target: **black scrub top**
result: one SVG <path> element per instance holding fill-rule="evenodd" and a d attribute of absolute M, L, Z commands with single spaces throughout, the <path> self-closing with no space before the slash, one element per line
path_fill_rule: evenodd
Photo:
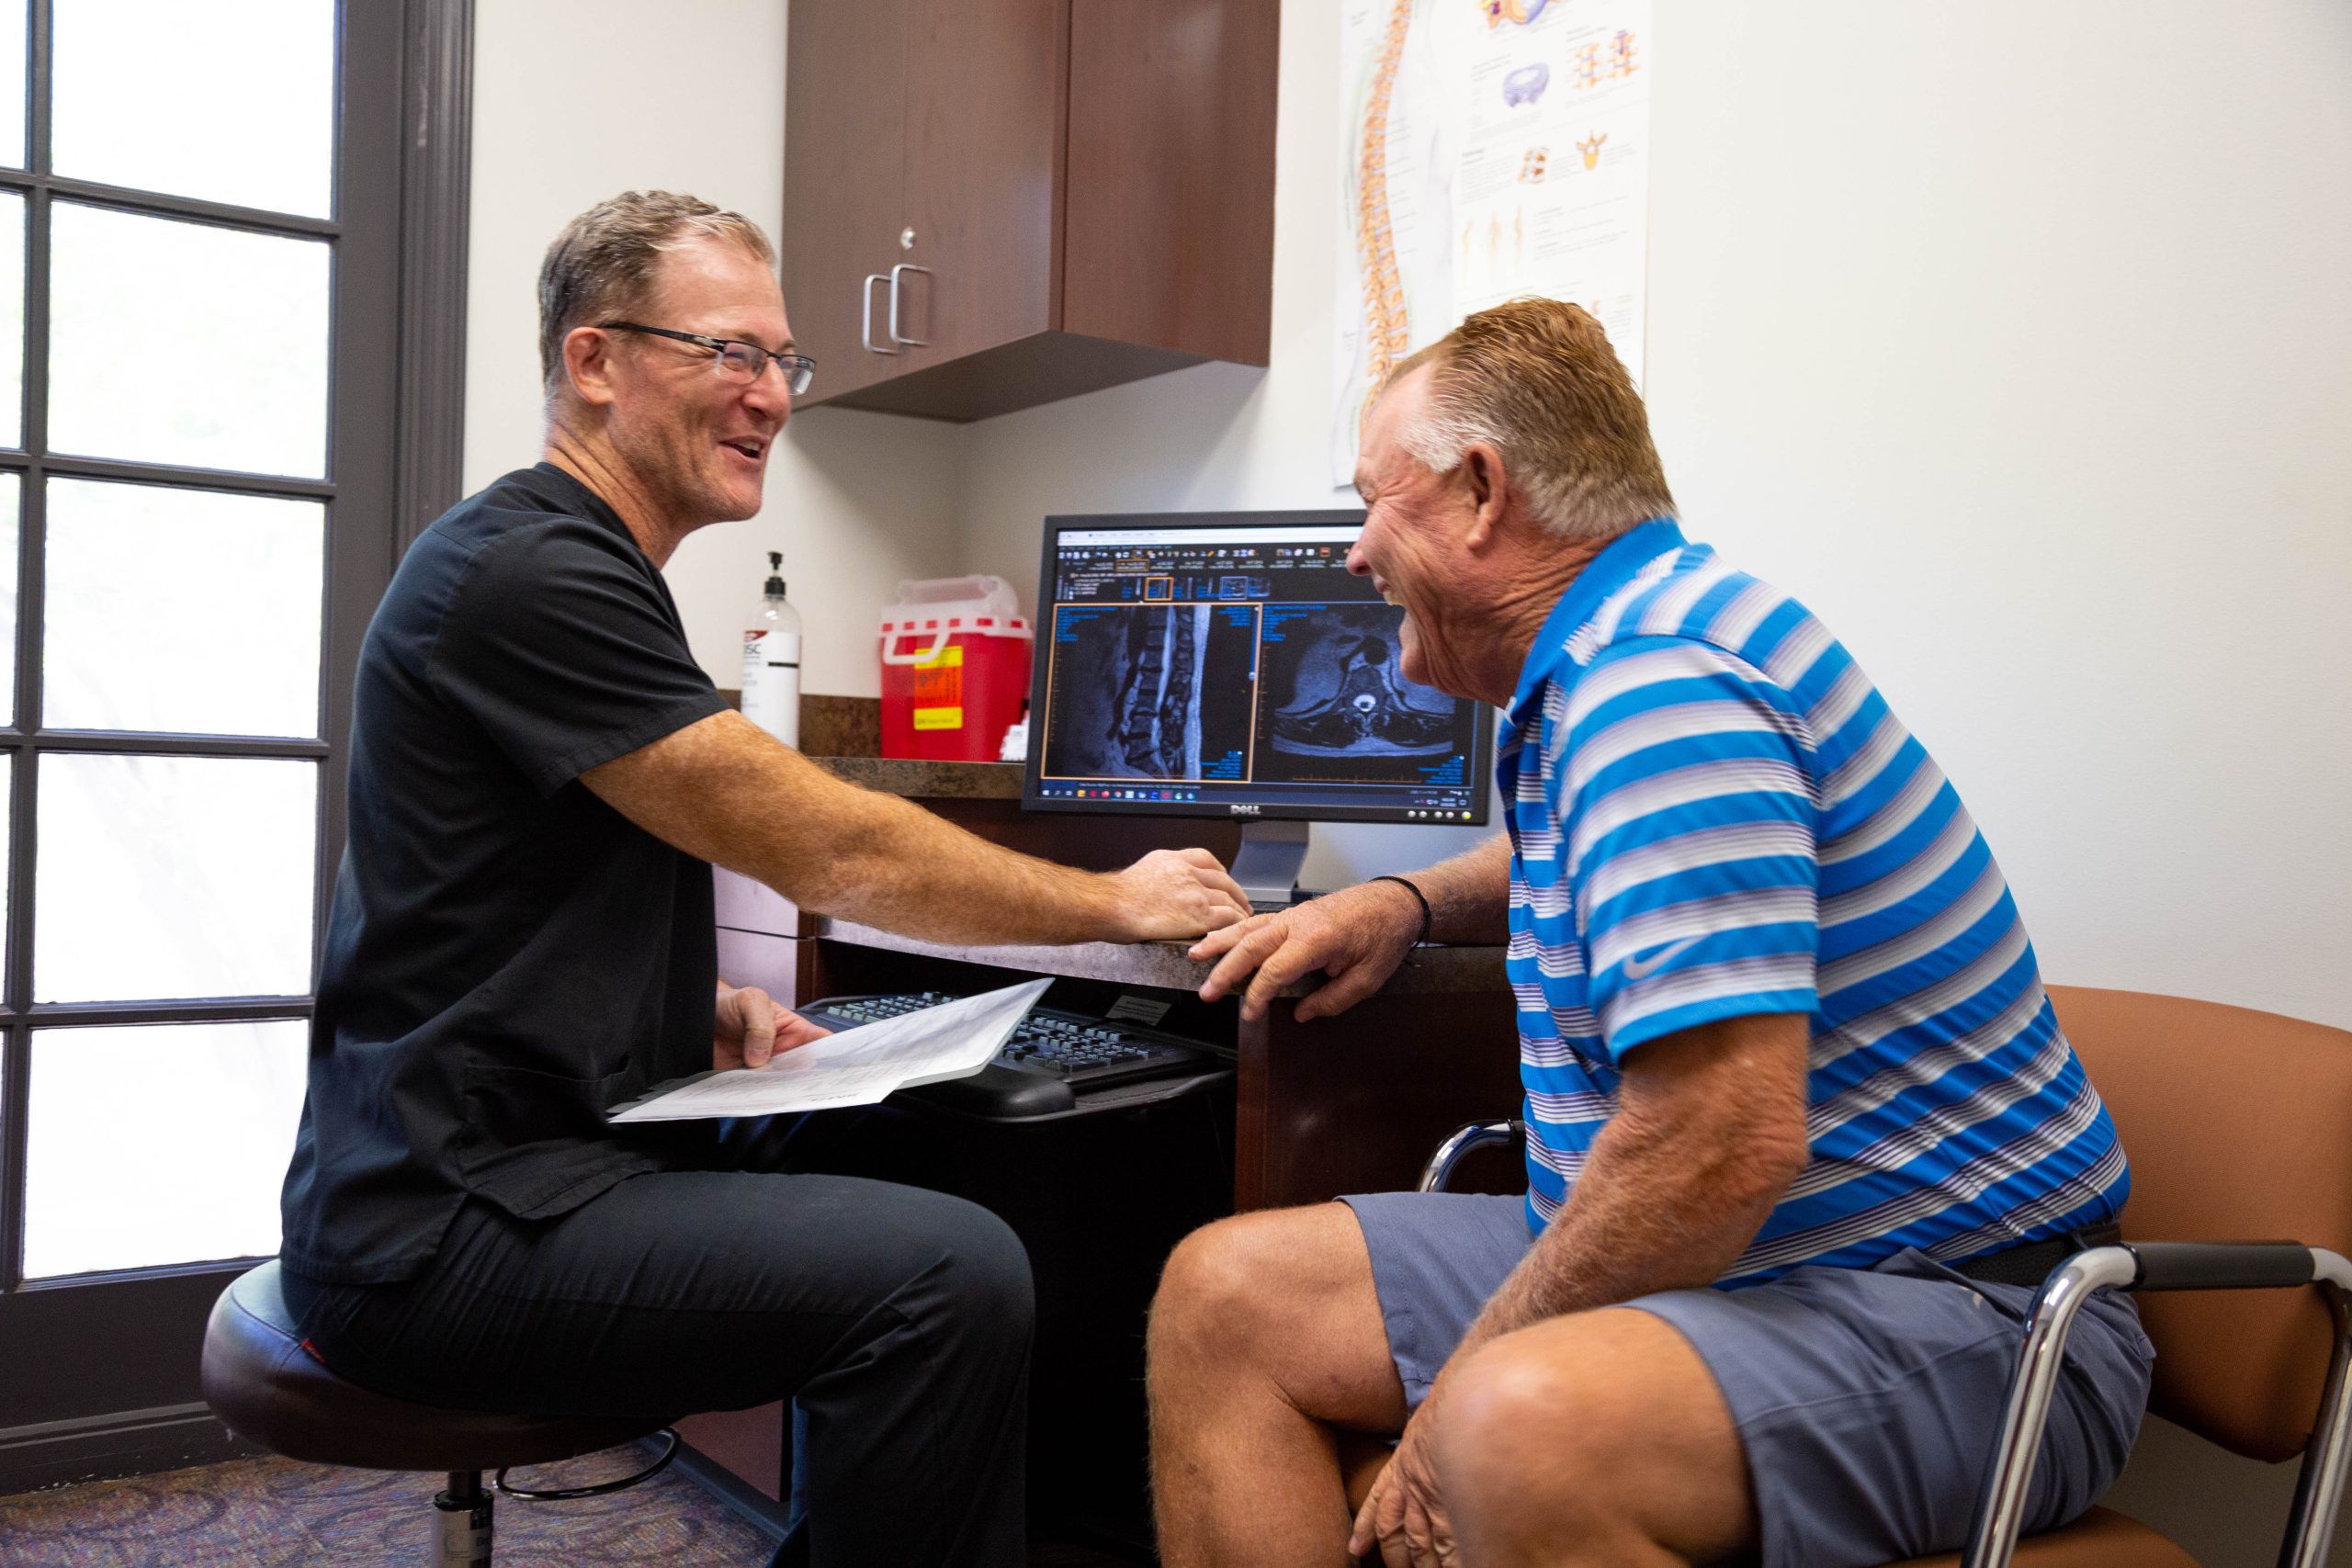
<path fill-rule="evenodd" d="M 709 1068 L 716 964 L 710 867 L 627 821 L 578 777 L 728 706 L 692 657 L 667 584 L 616 513 L 577 479 L 545 463 L 504 477 L 439 518 L 408 551 L 369 626 L 357 664 L 347 832 L 320 976 L 305 1106 L 282 1200 L 285 1265 L 325 1283 L 371 1283 L 412 1277 L 469 1193 L 524 1219 L 557 1215 L 664 1161 L 662 1134 L 609 1126 L 603 1111 L 659 1081 Z"/>

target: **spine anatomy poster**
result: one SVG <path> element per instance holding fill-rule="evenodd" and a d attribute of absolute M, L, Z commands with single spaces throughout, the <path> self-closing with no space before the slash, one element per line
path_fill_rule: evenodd
<path fill-rule="evenodd" d="M 1341 0 L 1340 45 L 1343 169 L 1332 460 L 1334 484 L 1351 483 L 1362 414 L 1395 364 L 1484 307 L 1526 294 L 1572 300 L 1597 317 L 1638 384 L 1642 377 L 1651 0 Z"/>

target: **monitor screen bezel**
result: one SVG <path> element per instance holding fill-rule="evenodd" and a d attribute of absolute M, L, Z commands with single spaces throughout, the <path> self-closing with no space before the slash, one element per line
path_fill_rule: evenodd
<path fill-rule="evenodd" d="M 1361 528 L 1367 513 L 1362 508 L 1282 510 L 1217 513 L 1060 514 L 1045 518 L 1035 609 L 1029 728 L 1021 801 L 1023 810 L 1108 817 L 1189 817 L 1231 820 L 1289 820 L 1463 828 L 1487 826 L 1490 818 L 1491 787 L 1473 788 L 1470 816 L 1440 819 L 1412 815 L 1407 807 L 1343 807 L 1326 804 L 1136 802 L 1133 804 L 1046 798 L 1042 792 L 1042 759 L 1046 737 L 1045 712 L 1054 626 L 1053 608 L 1059 536 L 1084 528 L 1163 532 L 1283 526 Z M 1491 779 L 1496 715 L 1481 703 L 1473 729 L 1471 774 L 1484 785 Z"/>

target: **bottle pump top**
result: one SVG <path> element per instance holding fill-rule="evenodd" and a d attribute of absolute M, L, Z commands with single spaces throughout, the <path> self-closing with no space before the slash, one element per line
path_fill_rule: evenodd
<path fill-rule="evenodd" d="M 771 566 L 771 575 L 767 580 L 763 589 L 764 595 L 770 597 L 784 597 L 786 592 L 786 586 L 780 575 L 781 564 L 781 551 L 770 551 L 768 557 Z"/>

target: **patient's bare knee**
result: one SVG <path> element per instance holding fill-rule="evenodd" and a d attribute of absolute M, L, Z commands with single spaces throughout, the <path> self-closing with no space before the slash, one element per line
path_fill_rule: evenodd
<path fill-rule="evenodd" d="M 1285 1298 L 1300 1288 L 1283 1267 L 1283 1212 L 1236 1216 L 1213 1223 L 1186 1237 L 1169 1258 L 1151 1310 L 1149 1336 L 1153 1357 L 1193 1352 L 1212 1358 L 1245 1355 L 1261 1347 L 1285 1320 Z"/>
<path fill-rule="evenodd" d="M 1451 1373 L 1437 1427 L 1439 1462 L 1449 1497 L 1459 1488 L 1474 1511 L 1487 1501 L 1505 1506 L 1506 1516 L 1518 1517 L 1526 1503 L 1541 1501 L 1540 1515 L 1565 1527 L 1588 1507 L 1606 1506 L 1616 1451 L 1605 1401 L 1589 1401 L 1574 1369 L 1562 1366 L 1506 1337 L 1470 1357 Z"/>
<path fill-rule="evenodd" d="M 1741 1445 L 1719 1391 L 1694 1349 L 1666 1323 L 1639 1311 L 1604 1310 L 1555 1319 L 1492 1341 L 1451 1371 L 1435 1435 L 1435 1463 L 1466 1561 L 1501 1564 L 1712 1561 L 1751 1546 L 1756 1527 Z"/>
<path fill-rule="evenodd" d="M 1334 1355 L 1359 1357 L 1359 1338 L 1379 1339 L 1378 1313 L 1367 1255 L 1353 1216 L 1343 1205 L 1329 1203 L 1233 1216 L 1204 1226 L 1180 1244 L 1166 1266 L 1151 1314 L 1150 1348 L 1156 1357 L 1193 1353 L 1218 1365 L 1261 1370 L 1278 1360 L 1292 1368 L 1321 1364 Z"/>

